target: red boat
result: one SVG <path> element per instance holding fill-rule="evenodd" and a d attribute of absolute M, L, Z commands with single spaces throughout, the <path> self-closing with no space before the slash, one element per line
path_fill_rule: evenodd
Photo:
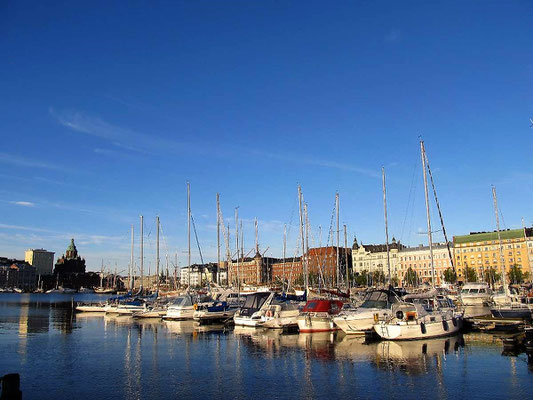
<path fill-rule="evenodd" d="M 299 330 L 304 333 L 309 332 L 316 332 L 335 331 L 339 329 L 333 321 L 333 317 L 339 313 L 343 306 L 343 302 L 338 300 L 322 299 L 308 300 L 301 313 L 297 319 Z"/>

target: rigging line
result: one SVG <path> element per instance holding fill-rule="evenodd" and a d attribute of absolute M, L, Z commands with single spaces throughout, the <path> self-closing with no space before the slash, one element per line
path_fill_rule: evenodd
<path fill-rule="evenodd" d="M 451 251 L 450 245 L 444 224 L 443 218 L 435 187 L 433 178 L 428 159 L 427 154 L 424 153 L 427 168 L 429 173 L 431 185 L 433 190 L 435 201 L 437 208 L 442 228 L 442 231 L 445 239 L 449 257 L 453 272 L 456 273 L 456 270 L 453 257 Z"/>
<path fill-rule="evenodd" d="M 201 263 L 203 266 L 204 264 L 203 258 L 202 254 L 198 239 L 197 233 L 193 216 L 192 217 L 192 212 L 191 214 L 191 221 L 193 225 L 193 228 L 197 245 L 199 252 Z"/>
<path fill-rule="evenodd" d="M 415 160 L 415 163 L 414 163 L 412 176 L 410 189 L 404 217 L 404 222 L 403 220 L 400 237 L 400 241 L 404 240 L 403 239 L 403 235 L 409 211 L 409 206 L 411 202 L 412 197 L 414 197 L 414 187 L 416 187 L 416 173 L 418 164 L 418 160 Z"/>

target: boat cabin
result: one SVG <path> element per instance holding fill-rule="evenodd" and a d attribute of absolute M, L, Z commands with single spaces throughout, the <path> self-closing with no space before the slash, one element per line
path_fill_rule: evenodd
<path fill-rule="evenodd" d="M 247 295 L 245 302 L 243 306 L 240 310 L 240 316 L 250 316 L 262 308 L 262 306 L 270 299 L 271 301 L 273 294 L 269 292 L 258 292 L 256 293 Z"/>
<path fill-rule="evenodd" d="M 312 300 L 308 300 L 302 311 L 304 313 L 327 313 L 331 315 L 338 314 L 341 310 L 343 306 L 343 302 L 338 300 L 322 299 L 316 299 Z"/>

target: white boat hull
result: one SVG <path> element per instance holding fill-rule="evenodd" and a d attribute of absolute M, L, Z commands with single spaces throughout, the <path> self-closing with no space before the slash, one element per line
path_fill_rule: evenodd
<path fill-rule="evenodd" d="M 462 329 L 462 317 L 457 317 L 455 325 L 452 318 L 430 322 L 421 323 L 416 321 L 411 322 L 401 321 L 394 323 L 381 322 L 373 326 L 377 334 L 382 338 L 386 340 L 414 340 L 447 336 L 456 334 Z"/>
<path fill-rule="evenodd" d="M 106 306 L 104 305 L 78 305 L 80 306 L 76 306 L 76 311 L 81 312 L 99 312 L 104 313 L 107 311 L 105 310 Z"/>
<path fill-rule="evenodd" d="M 188 306 L 186 307 L 177 309 L 173 308 L 168 308 L 166 313 L 163 318 L 163 319 L 168 320 L 174 320 L 178 321 L 189 320 L 193 320 L 195 310 L 192 306 Z"/>
<path fill-rule="evenodd" d="M 335 331 L 340 329 L 334 322 L 332 317 L 313 316 L 305 315 L 300 315 L 297 319 L 298 328 L 300 332 L 305 333 Z"/>

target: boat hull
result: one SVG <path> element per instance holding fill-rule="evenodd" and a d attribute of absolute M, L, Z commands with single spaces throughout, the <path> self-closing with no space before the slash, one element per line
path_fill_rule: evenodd
<path fill-rule="evenodd" d="M 373 325 L 376 332 L 382 339 L 389 340 L 415 340 L 448 336 L 457 334 L 462 328 L 462 318 L 456 318 L 454 323 L 452 319 L 447 319 L 443 321 L 438 321 L 421 323 L 417 322 L 407 322 L 403 321 L 396 323 L 389 323 L 383 322 Z"/>
<path fill-rule="evenodd" d="M 336 325 L 331 317 L 325 317 L 304 315 L 300 315 L 297 320 L 299 331 L 303 333 L 321 332 L 336 331 L 340 328 Z"/>

